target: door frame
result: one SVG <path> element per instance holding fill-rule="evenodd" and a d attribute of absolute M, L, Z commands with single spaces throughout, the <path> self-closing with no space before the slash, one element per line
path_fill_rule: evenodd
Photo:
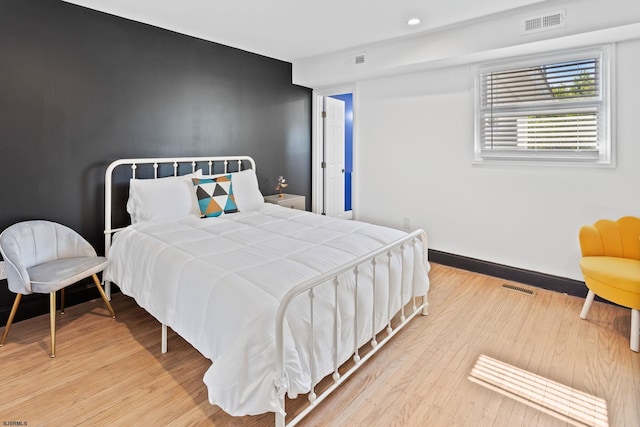
<path fill-rule="evenodd" d="M 352 149 L 353 165 L 351 187 L 351 216 L 355 215 L 355 210 L 357 206 L 356 199 L 356 158 L 356 90 L 355 85 L 350 84 L 319 89 L 314 89 L 312 95 L 312 193 L 311 210 L 316 213 L 322 213 L 324 192 L 323 171 L 321 167 L 321 162 L 323 158 L 323 132 L 322 119 L 321 115 L 323 110 L 323 97 L 348 93 L 352 93 L 354 115 L 353 122 L 353 145 Z"/>

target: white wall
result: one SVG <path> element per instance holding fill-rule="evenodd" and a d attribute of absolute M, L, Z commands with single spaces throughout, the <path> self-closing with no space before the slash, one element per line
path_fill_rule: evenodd
<path fill-rule="evenodd" d="M 616 99 L 617 168 L 554 167 L 546 166 L 472 166 L 474 110 L 472 66 L 462 66 L 362 82 L 358 84 L 356 169 L 357 191 L 355 212 L 358 219 L 400 228 L 404 217 L 410 217 L 412 227 L 424 228 L 428 232 L 431 248 L 447 252 L 545 273 L 582 280 L 578 266 L 579 250 L 577 235 L 580 226 L 604 217 L 613 218 L 631 214 L 640 216 L 640 139 L 635 132 L 640 110 L 640 85 L 637 75 L 640 64 L 640 41 L 629 41 L 618 44 L 616 72 L 618 87 Z"/>
<path fill-rule="evenodd" d="M 358 77 L 354 109 L 355 119 L 354 211 L 357 219 L 401 228 L 403 217 L 410 217 L 412 228 L 424 228 L 429 234 L 429 246 L 433 249 L 554 275 L 582 280 L 578 266 L 579 250 L 577 235 L 579 227 L 600 218 L 617 218 L 624 215 L 640 215 L 640 139 L 635 132 L 640 116 L 640 79 L 636 78 L 640 66 L 640 41 L 634 36 L 617 43 L 615 74 L 617 88 L 614 98 L 614 123 L 617 164 L 615 168 L 524 166 L 472 166 L 474 120 L 473 65 L 467 61 L 450 61 L 412 73 L 396 72 L 384 77 Z M 583 4 L 607 3 L 613 12 L 617 3 L 632 4 L 635 8 L 606 16 L 615 25 L 626 25 L 625 17 L 632 13 L 640 14 L 640 2 L 615 1 L 611 3 L 582 0 Z M 485 21 L 474 26 L 497 38 L 490 28 L 504 29 L 504 21 Z M 459 45 L 459 35 L 470 36 L 467 28 L 448 31 L 452 45 Z M 520 34 L 503 32 L 501 47 L 509 45 Z M 583 13 L 594 22 L 600 17 Z M 596 14 L 605 13 L 599 7 Z"/>

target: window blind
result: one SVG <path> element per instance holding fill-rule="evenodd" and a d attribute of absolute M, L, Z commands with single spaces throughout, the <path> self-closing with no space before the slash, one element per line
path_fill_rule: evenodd
<path fill-rule="evenodd" d="M 481 157 L 569 157 L 598 159 L 602 150 L 603 128 L 603 105 L 601 56 L 595 55 L 575 60 L 544 62 L 532 66 L 495 69 L 488 71 L 479 70 L 479 149 Z"/>

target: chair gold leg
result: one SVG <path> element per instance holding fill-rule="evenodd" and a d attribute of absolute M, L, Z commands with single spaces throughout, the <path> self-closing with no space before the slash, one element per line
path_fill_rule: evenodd
<path fill-rule="evenodd" d="M 55 357 L 55 337 L 56 333 L 55 328 L 56 303 L 56 297 L 55 291 L 50 293 L 50 318 L 51 340 L 51 352 L 50 357 L 53 358 Z"/>
<path fill-rule="evenodd" d="M 63 288 L 59 291 L 61 291 L 60 296 L 61 314 L 64 314 L 65 302 L 65 288 Z"/>
<path fill-rule="evenodd" d="M 7 322 L 5 328 L 3 335 L 0 341 L 0 347 L 4 345 L 6 339 L 11 325 L 14 319 L 18 307 L 22 297 L 22 294 L 17 294 L 16 296 Z"/>
<path fill-rule="evenodd" d="M 92 277 L 96 286 L 110 313 L 112 317 L 113 318 L 117 317 L 116 316 L 114 311 L 104 291 L 96 274 L 93 274 Z"/>

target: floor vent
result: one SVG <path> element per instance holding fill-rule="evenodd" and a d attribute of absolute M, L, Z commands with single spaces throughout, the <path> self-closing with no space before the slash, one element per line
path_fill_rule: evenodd
<path fill-rule="evenodd" d="M 517 286 L 506 284 L 502 284 L 502 288 L 510 290 L 529 295 L 533 295 L 534 291 L 533 290 Z"/>
<path fill-rule="evenodd" d="M 521 34 L 527 34 L 565 27 L 565 11 L 563 10 L 553 12 L 525 19 L 522 23 L 521 30 Z"/>

